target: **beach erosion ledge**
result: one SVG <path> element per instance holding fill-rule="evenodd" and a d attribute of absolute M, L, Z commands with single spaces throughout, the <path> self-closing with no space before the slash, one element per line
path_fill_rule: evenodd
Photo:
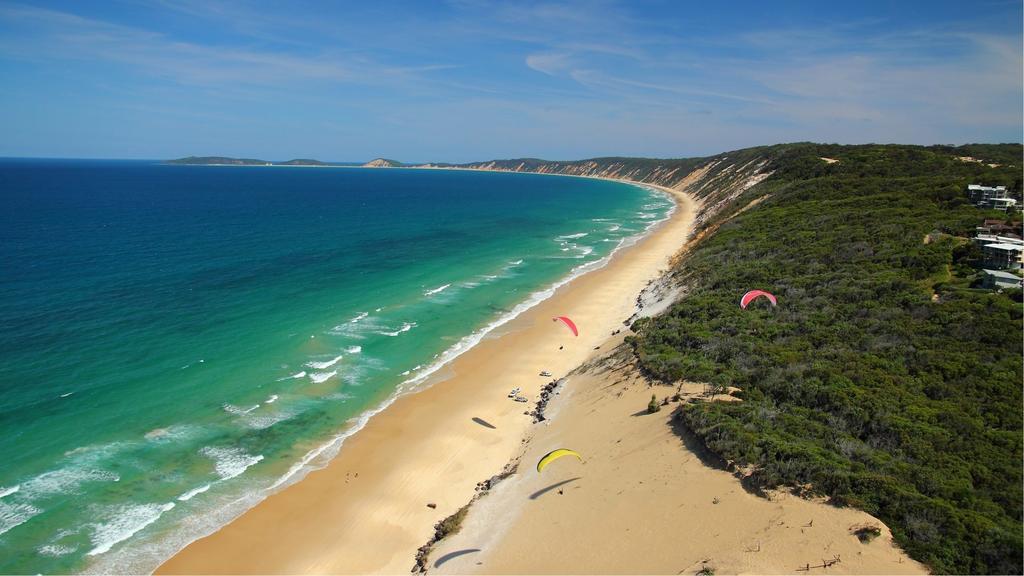
<path fill-rule="evenodd" d="M 323 469 L 309 474 L 304 480 L 272 495 L 214 534 L 190 544 L 159 568 L 157 573 L 408 572 L 419 549 L 435 535 L 434 525 L 462 508 L 476 496 L 479 483 L 501 472 L 510 462 L 562 440 L 543 433 L 570 427 L 571 433 L 596 438 L 588 429 L 605 423 L 572 418 L 551 427 L 534 424 L 527 405 L 509 400 L 507 390 L 516 388 L 533 400 L 549 380 L 537 375 L 544 370 L 560 378 L 621 342 L 623 323 L 641 313 L 655 313 L 677 296 L 664 276 L 697 228 L 719 209 L 768 176 L 764 163 L 742 158 L 712 158 L 699 165 L 655 168 L 642 174 L 625 166 L 572 163 L 565 165 L 486 164 L 462 166 L 466 169 L 523 171 L 624 180 L 657 187 L 672 195 L 678 205 L 672 216 L 636 244 L 618 252 L 607 265 L 573 280 L 505 326 L 502 335 L 484 340 L 454 360 L 433 385 L 401 397 L 348 440 L 336 458 Z M 494 534 L 540 534 L 529 526 L 497 530 L 493 524 L 536 501 L 491 497 L 489 505 L 510 508 L 501 517 L 471 513 L 463 539 L 488 531 L 493 549 L 502 549 Z M 459 571 L 492 570 L 501 565 L 501 552 L 486 562 L 467 553 L 463 562 L 450 564 Z M 579 337 L 568 339 L 563 331 L 551 330 L 551 317 L 570 315 L 581 328 Z M 560 412 L 575 388 L 571 377 L 554 408 Z M 435 557 L 456 551 L 449 547 L 463 540 L 452 539 L 439 545 Z M 528 484 L 506 480 L 504 494 L 514 494 Z M 626 570 L 632 553 L 619 547 Z M 684 448 L 675 440 L 678 457 L 686 459 Z M 587 469 L 587 480 L 596 483 L 595 470 Z M 655 474 L 640 466 L 636 474 Z"/>
<path fill-rule="evenodd" d="M 478 482 L 499 471 L 516 452 L 533 421 L 523 413 L 526 405 L 508 400 L 507 390 L 520 387 L 523 395 L 534 399 L 547 380 L 538 376 L 541 370 L 563 375 L 580 364 L 635 311 L 637 294 L 667 267 L 669 258 L 683 245 L 691 228 L 695 207 L 687 195 L 672 191 L 680 205 L 669 218 L 634 246 L 623 249 L 605 266 L 575 279 L 504 326 L 502 336 L 486 339 L 454 360 L 444 372 L 444 382 L 399 398 L 346 441 L 345 446 L 326 468 L 309 474 L 303 481 L 274 494 L 214 534 L 192 543 L 157 570 L 162 573 L 310 572 L 404 572 L 410 569 L 417 549 L 433 534 L 433 524 L 470 501 Z M 567 338 L 568 331 L 551 330 L 551 317 L 569 315 L 582 327 L 579 338 Z M 493 428 L 482 427 L 474 418 L 488 422 Z"/>

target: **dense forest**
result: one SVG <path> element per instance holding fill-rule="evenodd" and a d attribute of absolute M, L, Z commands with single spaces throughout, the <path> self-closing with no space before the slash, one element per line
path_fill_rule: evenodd
<path fill-rule="evenodd" d="M 743 192 L 704 224 L 718 228 L 700 239 L 672 273 L 688 292 L 663 315 L 638 321 L 631 341 L 643 370 L 667 384 L 685 379 L 738 389 L 739 402 L 700 401 L 681 406 L 678 416 L 713 452 L 753 472 L 748 480 L 758 487 L 792 487 L 829 497 L 835 504 L 859 507 L 888 523 L 901 547 L 937 572 L 1022 574 L 1022 308 L 1020 291 L 991 292 L 970 288 L 974 269 L 957 260 L 974 228 L 994 213 L 977 210 L 966 201 L 966 184 L 1005 185 L 1021 195 L 1021 145 L 909 146 L 789 144 L 730 153 L 762 158 L 771 176 Z M 762 299 L 743 311 L 738 305 L 741 294 L 758 287 L 778 296 L 777 308 Z M 741 210 L 757 197 L 763 200 L 749 210 Z"/>

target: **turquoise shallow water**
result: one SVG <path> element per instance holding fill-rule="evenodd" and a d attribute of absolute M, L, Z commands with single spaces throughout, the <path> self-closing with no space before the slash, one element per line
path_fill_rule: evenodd
<path fill-rule="evenodd" d="M 146 571 L 183 544 L 217 526 L 333 456 L 343 437 L 399 390 L 410 387 L 492 327 L 544 296 L 538 292 L 590 266 L 667 214 L 673 204 L 659 193 L 622 183 L 552 176 L 452 171 L 167 166 L 151 162 L 0 160 L 0 439 L 0 572 Z"/>

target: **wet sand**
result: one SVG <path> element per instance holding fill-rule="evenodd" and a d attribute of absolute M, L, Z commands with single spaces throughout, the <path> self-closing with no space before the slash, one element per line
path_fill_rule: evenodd
<path fill-rule="evenodd" d="M 432 537 L 433 525 L 472 499 L 477 483 L 499 472 L 521 449 L 524 437 L 533 425 L 524 411 L 531 410 L 540 388 L 551 379 L 538 376 L 543 369 L 559 378 L 600 351 L 595 351 L 635 310 L 636 297 L 647 283 L 667 269 L 670 258 L 684 245 L 692 226 L 696 206 L 688 196 L 664 188 L 675 196 L 678 206 L 673 216 L 635 245 L 619 251 L 608 265 L 574 280 L 458 358 L 423 391 L 401 397 L 345 442 L 338 456 L 323 469 L 273 495 L 214 534 L 190 544 L 158 569 L 157 573 L 406 573 L 411 569 L 417 549 Z M 576 339 L 553 316 L 570 315 L 581 330 Z M 517 386 L 531 403 L 514 403 L 506 394 Z"/>

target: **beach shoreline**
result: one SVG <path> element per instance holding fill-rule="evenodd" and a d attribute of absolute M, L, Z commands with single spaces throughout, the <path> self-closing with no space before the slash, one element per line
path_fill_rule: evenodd
<path fill-rule="evenodd" d="M 558 286 L 550 297 L 540 301 L 502 326 L 502 334 L 479 341 L 449 363 L 415 392 L 398 395 L 385 410 L 376 411 L 327 466 L 274 493 L 213 534 L 192 542 L 158 568 L 158 573 L 403 572 L 411 568 L 416 549 L 433 534 L 433 524 L 470 501 L 477 482 L 497 473 L 515 451 L 531 424 L 523 409 L 531 404 L 516 403 L 506 397 L 507 389 L 518 387 L 532 401 L 547 380 L 536 375 L 546 369 L 557 377 L 576 367 L 635 311 L 637 294 L 668 267 L 669 259 L 686 243 L 696 209 L 691 197 L 666 187 L 610 178 L 600 178 L 659 190 L 674 199 L 673 212 L 632 245 L 622 247 L 603 264 Z M 568 314 L 580 324 L 581 336 L 570 340 L 549 323 L 550 316 Z M 473 421 L 474 417 L 497 427 L 488 429 Z"/>

